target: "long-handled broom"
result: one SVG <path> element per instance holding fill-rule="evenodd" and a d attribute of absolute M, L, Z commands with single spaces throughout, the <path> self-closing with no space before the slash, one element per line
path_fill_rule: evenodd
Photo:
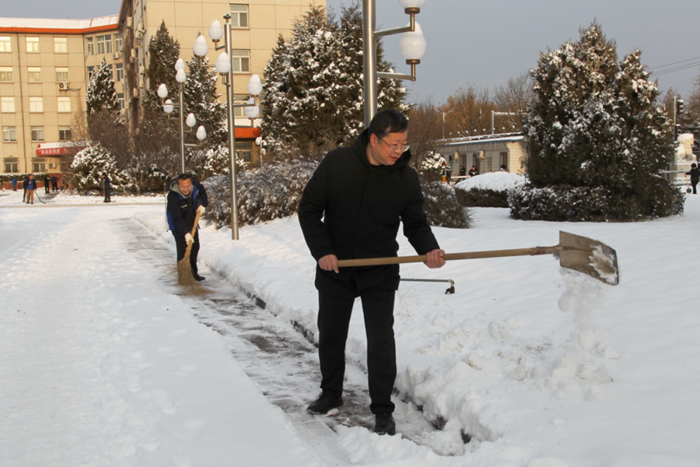
<path fill-rule="evenodd" d="M 178 284 L 187 286 L 196 284 L 197 282 L 193 276 L 190 261 L 191 250 L 193 243 L 187 245 L 184 257 L 178 262 Z M 196 215 L 191 233 L 191 234 L 194 239 L 200 217 L 200 213 L 198 209 Z"/>

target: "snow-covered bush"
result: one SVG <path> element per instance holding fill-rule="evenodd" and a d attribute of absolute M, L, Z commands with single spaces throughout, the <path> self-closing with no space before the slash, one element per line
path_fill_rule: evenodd
<path fill-rule="evenodd" d="M 667 191 L 667 181 L 659 177 L 651 180 L 648 192 L 653 195 L 648 199 L 637 196 L 627 196 L 605 187 L 575 187 L 568 185 L 563 185 L 540 188 L 527 184 L 509 191 L 508 203 L 510 207 L 511 218 L 527 220 L 609 222 L 639 221 L 651 218 L 680 214 L 683 210 L 683 195 L 676 190 Z"/>
<path fill-rule="evenodd" d="M 461 205 L 465 206 L 484 207 L 508 207 L 508 191 L 516 187 L 521 186 L 525 183 L 525 177 L 521 175 L 504 172 L 493 172 L 472 177 L 461 181 L 455 185 L 455 190 L 457 198 Z"/>
<path fill-rule="evenodd" d="M 126 175 L 122 172 L 118 170 L 115 158 L 102 145 L 98 144 L 86 148 L 75 155 L 71 168 L 74 175 L 73 180 L 73 184 L 78 192 L 85 192 L 94 189 L 103 189 L 103 182 L 99 179 L 105 172 L 110 177 L 112 189 L 116 191 L 122 190 L 128 182 Z"/>
<path fill-rule="evenodd" d="M 293 160 L 276 163 L 238 173 L 237 179 L 238 207 L 238 222 L 240 226 L 264 222 L 289 216 L 297 212 L 302 193 L 318 164 L 312 161 Z M 214 176 L 203 182 L 209 197 L 209 207 L 203 217 L 219 228 L 230 225 L 231 221 L 230 195 L 230 178 L 226 176 Z"/>
<path fill-rule="evenodd" d="M 419 171 L 423 173 L 429 174 L 435 177 L 440 177 L 443 173 L 445 165 L 445 161 L 443 157 L 438 153 L 434 152 L 430 152 L 424 157 L 420 163 L 420 167 Z"/>
<path fill-rule="evenodd" d="M 528 113 L 524 129 L 529 154 L 527 165 L 529 182 L 513 200 L 519 203 L 511 206 L 511 216 L 517 218 L 542 219 L 554 216 L 567 221 L 567 212 L 573 216 L 570 220 L 581 219 L 581 214 L 558 203 L 565 199 L 575 200 L 580 196 L 592 196 L 590 206 L 608 202 L 616 204 L 608 206 L 599 205 L 598 214 L 591 216 L 603 220 L 613 220 L 604 217 L 609 214 L 617 220 L 635 220 L 648 216 L 669 216 L 682 210 L 682 199 L 675 195 L 672 184 L 657 177 L 659 170 L 665 169 L 672 159 L 671 126 L 656 102 L 659 93 L 657 83 L 651 81 L 640 60 L 641 51 L 635 50 L 618 63 L 615 43 L 606 39 L 598 24 L 594 24 L 582 32 L 579 42 L 567 42 L 559 49 L 541 55 L 537 68 L 532 71 L 535 99 Z M 526 199 L 531 204 L 519 204 Z M 544 196 L 554 192 L 558 196 Z M 565 190 L 573 190 L 568 196 Z"/>
<path fill-rule="evenodd" d="M 453 187 L 440 181 L 429 180 L 425 178 L 421 181 L 423 194 L 425 199 L 423 208 L 430 225 L 438 227 L 459 228 L 469 228 L 473 226 L 473 222 L 471 216 L 471 212 L 466 208 L 460 205 L 458 201 Z"/>

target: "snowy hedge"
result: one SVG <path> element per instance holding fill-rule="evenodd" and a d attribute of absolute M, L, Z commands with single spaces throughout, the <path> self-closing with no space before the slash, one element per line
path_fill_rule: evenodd
<path fill-rule="evenodd" d="M 608 221 L 632 221 L 658 217 L 665 217 L 682 213 L 683 209 L 683 195 L 676 190 L 667 190 L 667 181 L 660 178 L 649 186 L 648 192 L 655 194 L 650 199 L 619 193 L 605 187 L 574 187 L 567 185 L 542 188 L 537 188 L 530 185 L 524 185 L 509 191 L 509 202 L 511 218 L 526 220 L 603 222 Z"/>
<path fill-rule="evenodd" d="M 424 205 L 424 209 L 428 222 L 432 226 L 454 228 L 470 228 L 473 224 L 470 211 L 462 206 L 458 200 L 453 187 L 441 181 L 430 181 L 422 180 L 422 188 L 425 200 Z"/>
<path fill-rule="evenodd" d="M 238 220 L 239 226 L 248 225 L 290 216 L 296 213 L 305 187 L 318 165 L 317 161 L 294 160 L 278 162 L 254 169 L 238 172 L 237 179 L 238 203 L 239 207 Z M 431 182 L 423 180 L 422 185 L 425 201 L 424 209 L 429 223 L 434 226 L 461 228 L 468 228 L 471 224 L 471 215 L 458 202 L 453 188 L 439 182 Z M 204 215 L 205 219 L 220 228 L 231 225 L 230 194 L 230 178 L 226 176 L 215 176 L 203 181 L 209 197 L 209 206 Z"/>
<path fill-rule="evenodd" d="M 239 211 L 238 216 L 239 226 L 248 225 L 289 216 L 297 212 L 302 193 L 308 181 L 319 163 L 310 161 L 295 160 L 266 165 L 262 167 L 241 172 L 236 175 Z M 219 228 L 231 225 L 230 192 L 230 178 L 226 176 L 214 176 L 203 182 L 209 196 L 209 207 L 203 217 Z"/>
<path fill-rule="evenodd" d="M 521 186 L 525 183 L 525 177 L 521 175 L 504 172 L 493 172 L 471 177 L 461 181 L 455 185 L 455 190 L 457 198 L 461 205 L 472 207 L 508 207 L 508 191 L 516 187 Z"/>

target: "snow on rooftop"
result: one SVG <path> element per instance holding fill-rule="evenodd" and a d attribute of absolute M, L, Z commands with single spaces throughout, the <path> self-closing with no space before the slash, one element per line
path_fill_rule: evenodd
<path fill-rule="evenodd" d="M 112 15 L 95 18 L 78 20 L 74 19 L 27 18 L 0 18 L 0 28 L 44 29 L 60 29 L 77 30 L 108 26 L 118 24 L 119 15 Z"/>

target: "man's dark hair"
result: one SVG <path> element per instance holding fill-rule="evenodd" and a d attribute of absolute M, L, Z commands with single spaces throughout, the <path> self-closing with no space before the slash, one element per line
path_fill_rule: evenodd
<path fill-rule="evenodd" d="M 177 177 L 178 181 L 191 180 L 192 180 L 192 176 L 193 175 L 184 173 L 182 174 L 181 174 Z"/>
<path fill-rule="evenodd" d="M 368 135 L 376 134 L 380 138 L 384 137 L 390 133 L 398 133 L 407 131 L 409 126 L 409 120 L 402 114 L 394 109 L 386 109 L 377 113 L 372 120 L 368 128 Z"/>

